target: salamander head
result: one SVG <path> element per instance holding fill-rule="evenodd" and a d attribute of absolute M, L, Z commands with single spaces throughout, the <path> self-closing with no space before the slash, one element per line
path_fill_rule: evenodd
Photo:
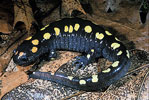
<path fill-rule="evenodd" d="M 27 66 L 34 63 L 34 62 L 38 60 L 38 59 L 41 55 L 41 52 L 43 55 L 43 51 L 44 51 L 41 46 L 40 40 L 36 39 L 34 39 L 31 37 L 28 38 L 19 46 L 18 47 L 14 52 L 13 59 L 16 64 L 22 66 Z"/>

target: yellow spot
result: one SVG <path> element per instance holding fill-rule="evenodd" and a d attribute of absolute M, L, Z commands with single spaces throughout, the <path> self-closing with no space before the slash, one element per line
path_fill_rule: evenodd
<path fill-rule="evenodd" d="M 45 33 L 43 36 L 43 38 L 47 40 L 48 39 L 50 39 L 51 35 L 50 33 Z"/>
<path fill-rule="evenodd" d="M 73 79 L 73 76 L 68 76 L 68 79 L 71 80 Z"/>
<path fill-rule="evenodd" d="M 91 49 L 91 52 L 94 53 L 94 49 Z"/>
<path fill-rule="evenodd" d="M 106 34 L 110 36 L 111 35 L 112 35 L 109 31 L 105 31 Z"/>
<path fill-rule="evenodd" d="M 96 34 L 96 38 L 101 40 L 102 38 L 103 40 L 104 36 L 101 32 L 100 35 L 98 31 Z"/>
<path fill-rule="evenodd" d="M 32 44 L 34 45 L 38 45 L 39 44 L 39 40 L 35 39 L 36 40 L 32 40 Z"/>
<path fill-rule="evenodd" d="M 20 52 L 18 56 L 18 59 L 25 54 L 23 53 L 25 52 Z"/>
<path fill-rule="evenodd" d="M 40 29 L 40 31 L 46 30 L 44 29 L 47 28 L 49 25 L 49 24 Z"/>
<path fill-rule="evenodd" d="M 122 51 L 119 51 L 117 54 L 118 56 L 122 54 Z"/>
<path fill-rule="evenodd" d="M 37 47 L 33 47 L 31 51 L 33 52 L 31 53 L 36 53 L 38 49 Z"/>
<path fill-rule="evenodd" d="M 68 32 L 68 26 L 65 26 L 64 28 L 64 32 Z"/>
<path fill-rule="evenodd" d="M 95 82 L 93 83 L 98 82 L 98 75 L 92 75 L 92 82 Z"/>
<path fill-rule="evenodd" d="M 52 59 L 52 61 L 56 59 L 54 58 L 50 58 L 51 61 Z"/>
<path fill-rule="evenodd" d="M 86 81 L 85 80 L 81 80 L 80 79 L 79 84 L 82 85 L 86 84 Z"/>
<path fill-rule="evenodd" d="M 39 30 L 41 31 L 45 30 L 45 27 L 44 27 Z"/>
<path fill-rule="evenodd" d="M 19 57 L 23 56 L 24 52 L 20 52 L 19 55 Z"/>
<path fill-rule="evenodd" d="M 56 36 L 58 36 L 60 33 L 60 29 L 56 27 L 54 28 Z"/>
<path fill-rule="evenodd" d="M 119 61 L 115 61 L 111 66 L 113 67 L 117 67 L 119 63 Z"/>
<path fill-rule="evenodd" d="M 75 31 L 79 31 L 78 30 L 80 26 L 78 23 L 76 24 L 75 24 L 74 29 Z"/>
<path fill-rule="evenodd" d="M 108 69 L 101 71 L 104 73 L 108 73 L 112 70 L 109 68 Z"/>
<path fill-rule="evenodd" d="M 24 40 L 28 40 L 32 39 L 32 36 L 29 37 Z"/>
<path fill-rule="evenodd" d="M 18 50 L 15 54 L 16 56 L 18 54 Z"/>
<path fill-rule="evenodd" d="M 90 59 L 90 54 L 89 55 L 88 53 L 87 58 Z"/>
<path fill-rule="evenodd" d="M 129 59 L 130 57 L 130 55 L 128 50 L 126 50 L 127 56 Z"/>
<path fill-rule="evenodd" d="M 120 41 L 116 36 L 115 39 L 115 40 Z"/>
<path fill-rule="evenodd" d="M 50 25 L 48 24 L 44 27 L 46 28 Z"/>
<path fill-rule="evenodd" d="M 73 31 L 73 26 L 71 24 L 69 27 L 69 33 L 72 33 Z"/>
<path fill-rule="evenodd" d="M 92 30 L 91 26 L 87 25 L 89 26 L 85 26 L 84 30 L 86 31 L 84 32 L 91 33 L 92 31 Z"/>
<path fill-rule="evenodd" d="M 114 50 L 115 49 L 121 46 L 120 45 L 119 43 L 112 43 L 111 46 Z"/>

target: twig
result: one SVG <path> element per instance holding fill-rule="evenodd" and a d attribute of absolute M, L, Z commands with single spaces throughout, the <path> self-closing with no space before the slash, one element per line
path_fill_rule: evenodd
<path fill-rule="evenodd" d="M 87 91 L 80 91 L 72 95 L 62 99 L 60 100 L 66 100 L 79 95 L 85 93 Z"/>
<path fill-rule="evenodd" d="M 136 69 L 129 71 L 125 76 L 129 75 L 135 72 L 136 71 L 140 70 L 146 67 L 149 67 L 149 64 L 145 65 L 144 65 Z"/>
<path fill-rule="evenodd" d="M 112 87 L 112 83 L 103 93 L 100 97 L 101 98 L 108 92 L 110 92 L 108 90 Z"/>

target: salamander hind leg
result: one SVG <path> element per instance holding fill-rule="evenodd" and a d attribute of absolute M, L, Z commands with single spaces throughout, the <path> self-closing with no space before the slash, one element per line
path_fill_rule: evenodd
<path fill-rule="evenodd" d="M 72 62 L 72 65 L 75 66 L 74 71 L 76 71 L 80 68 L 84 69 L 86 66 L 87 65 L 90 63 L 91 63 L 91 60 L 92 62 L 95 58 L 94 53 L 90 52 L 90 53 L 79 56 L 78 56 L 74 58 L 76 60 Z"/>

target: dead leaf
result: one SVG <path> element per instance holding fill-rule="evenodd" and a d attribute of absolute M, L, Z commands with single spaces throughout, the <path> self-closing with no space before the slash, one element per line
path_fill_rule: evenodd
<path fill-rule="evenodd" d="M 0 66 L 0 72 L 2 72 L 7 66 L 11 58 L 12 54 L 11 52 L 9 55 L 6 53 L 4 55 L 0 57 L 0 63 L 1 61 Z"/>
<path fill-rule="evenodd" d="M 59 67 L 66 63 L 70 60 L 78 55 L 79 55 L 79 53 L 73 52 L 64 51 L 60 51 L 60 54 L 58 58 L 57 58 L 53 61 L 48 62 L 48 63 L 43 65 L 41 69 L 41 71 L 46 72 L 47 72 L 49 71 L 53 73 L 56 72 Z"/>
<path fill-rule="evenodd" d="M 82 12 L 85 16 L 86 14 L 86 13 L 83 9 L 79 1 L 77 0 L 62 0 L 62 8 L 64 12 L 64 14 L 71 16 L 73 11 L 76 10 Z"/>
<path fill-rule="evenodd" d="M 0 32 L 4 33 L 8 33 L 7 34 L 12 32 L 12 26 L 5 20 L 0 20 L 0 24 L 1 28 L 0 26 Z"/>
<path fill-rule="evenodd" d="M 26 33 L 20 34 L 20 32 L 17 32 L 17 33 L 12 36 L 14 37 L 11 37 L 9 42 L 7 42 L 9 43 L 5 45 L 7 46 L 0 48 L 0 72 L 2 72 L 7 66 L 9 62 L 10 61 L 13 54 L 13 51 L 19 44 L 20 43 L 25 39 L 23 38 L 27 38 L 24 36 L 25 37 L 21 37 Z M 19 42 L 18 44 L 18 42 L 14 43 L 17 39 L 19 39 L 22 38 Z"/>
<path fill-rule="evenodd" d="M 9 73 L 11 72 L 7 72 L 1 77 L 0 78 L 0 79 L 2 83 L 1 85 L 2 85 L 0 97 L 0 99 L 7 93 L 13 89 L 24 83 L 28 81 L 28 76 L 25 72 L 21 71 L 17 71 L 19 72 L 13 72 Z"/>
<path fill-rule="evenodd" d="M 30 70 L 33 65 L 30 65 L 25 67 L 19 66 L 17 66 L 18 71 L 22 71 L 26 72 L 26 71 Z"/>
<path fill-rule="evenodd" d="M 15 27 L 15 25 L 19 22 L 23 22 L 25 24 L 27 32 L 28 31 L 29 31 L 32 25 L 32 23 L 36 23 L 36 22 L 33 16 L 32 8 L 30 7 L 29 0 L 18 0 L 14 5 L 14 22 L 13 27 Z"/>

